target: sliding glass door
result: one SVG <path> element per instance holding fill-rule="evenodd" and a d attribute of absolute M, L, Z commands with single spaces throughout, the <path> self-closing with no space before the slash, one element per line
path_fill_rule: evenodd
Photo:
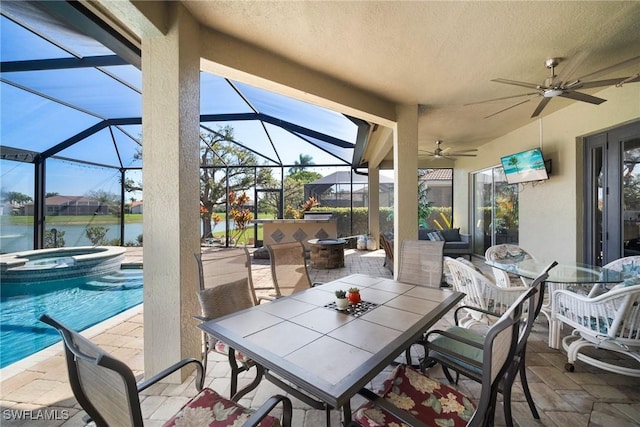
<path fill-rule="evenodd" d="M 489 246 L 503 243 L 518 244 L 518 198 L 517 185 L 511 185 L 507 184 L 502 166 L 478 172 L 473 175 L 473 215 L 474 253 L 482 256 Z"/>
<path fill-rule="evenodd" d="M 640 255 L 640 121 L 606 132 L 585 138 L 585 178 L 584 191 L 585 211 L 584 234 L 584 254 L 585 262 L 596 265 L 603 265 L 622 256 Z"/>

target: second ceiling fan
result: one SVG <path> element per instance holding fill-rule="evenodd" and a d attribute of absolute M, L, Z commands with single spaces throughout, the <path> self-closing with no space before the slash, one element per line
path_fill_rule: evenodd
<path fill-rule="evenodd" d="M 550 58 L 545 61 L 545 65 L 550 71 L 550 75 L 540 84 L 498 78 L 490 81 L 524 87 L 535 90 L 531 92 L 470 103 L 465 105 L 472 105 L 521 97 L 528 98 L 487 116 L 485 118 L 491 117 L 525 103 L 537 97 L 542 97 L 531 117 L 537 117 L 552 99 L 558 96 L 598 105 L 607 100 L 578 91 L 578 90 L 608 86 L 620 85 L 640 80 L 640 72 L 633 75 L 596 81 L 590 80 L 640 62 L 640 56 L 638 56 L 575 79 L 570 79 L 573 73 L 587 56 L 587 52 L 579 52 L 566 63 L 556 76 L 555 68 L 560 62 L 560 58 Z"/>
<path fill-rule="evenodd" d="M 468 149 L 449 151 L 453 149 L 451 147 L 441 148 L 442 140 L 435 140 L 436 147 L 434 151 L 426 151 L 422 150 L 419 152 L 425 153 L 429 156 L 433 158 L 443 158 L 466 157 L 475 157 L 477 154 L 469 154 L 477 151 L 477 149 Z"/>

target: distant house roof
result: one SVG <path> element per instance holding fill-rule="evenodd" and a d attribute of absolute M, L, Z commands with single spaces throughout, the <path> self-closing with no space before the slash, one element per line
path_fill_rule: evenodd
<path fill-rule="evenodd" d="M 453 176 L 453 169 L 449 168 L 442 168 L 440 169 L 429 169 L 425 170 L 425 172 L 421 177 L 421 179 L 426 180 L 432 181 L 447 180 L 452 180 Z"/>
<path fill-rule="evenodd" d="M 314 181 L 306 185 L 326 184 L 330 185 L 337 184 L 351 184 L 351 177 L 353 177 L 353 182 L 356 183 L 368 184 L 368 177 L 364 175 L 358 174 L 354 172 L 344 171 L 338 171 Z M 393 179 L 383 175 L 380 175 L 379 181 L 382 185 L 382 183 L 393 184 Z"/>
<path fill-rule="evenodd" d="M 101 203 L 98 199 L 82 196 L 65 196 L 58 195 L 54 196 L 46 197 L 46 205 L 52 206 L 55 205 L 62 205 L 71 203 L 82 204 L 92 204 Z"/>

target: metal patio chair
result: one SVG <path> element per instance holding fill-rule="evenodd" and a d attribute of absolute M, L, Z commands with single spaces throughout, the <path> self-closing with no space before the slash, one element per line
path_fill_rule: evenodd
<path fill-rule="evenodd" d="M 266 245 L 269 253 L 270 258 L 271 272 L 275 290 L 274 298 L 290 295 L 296 292 L 309 288 L 313 286 L 309 276 L 306 261 L 305 249 L 303 243 L 295 242 L 274 244 Z"/>
<path fill-rule="evenodd" d="M 457 317 L 458 312 L 463 309 L 471 309 L 480 311 L 489 316 L 500 317 L 494 313 L 471 307 L 459 307 L 456 311 L 456 325 L 444 331 L 432 331 L 427 334 L 427 339 L 424 344 L 426 357 L 422 366 L 431 366 L 436 363 L 440 363 L 447 378 L 451 383 L 457 383 L 460 374 L 478 382 L 483 381 L 483 374 L 477 365 L 482 363 L 483 353 L 481 349 L 471 346 L 468 342 L 483 343 L 484 335 L 481 331 L 469 329 L 458 326 Z M 523 390 L 534 419 L 540 419 L 527 382 L 525 361 L 527 341 L 535 321 L 541 310 L 546 287 L 545 283 L 550 269 L 558 263 L 554 262 L 547 266 L 541 274 L 535 278 L 530 287 L 535 289 L 535 293 L 528 301 L 522 319 L 519 336 L 511 366 L 506 372 L 504 379 L 498 390 L 502 392 L 506 425 L 512 427 L 513 421 L 511 410 L 511 391 L 513 383 L 519 374 Z M 449 370 L 456 370 L 456 377 L 454 382 Z"/>
<path fill-rule="evenodd" d="M 86 412 L 90 421 L 99 427 L 143 427 L 143 418 L 139 393 L 184 367 L 193 364 L 196 370 L 195 386 L 198 392 L 196 396 L 188 401 L 164 426 L 169 427 L 180 425 L 206 425 L 210 427 L 229 427 L 234 425 L 253 426 L 290 426 L 292 413 L 291 401 L 286 397 L 279 395 L 272 396 L 255 412 L 223 397 L 210 388 L 203 388 L 204 380 L 204 370 L 200 361 L 192 358 L 183 360 L 155 375 L 138 383 L 131 369 L 121 361 L 113 357 L 84 337 L 48 315 L 44 314 L 40 317 L 41 321 L 57 329 L 63 338 L 68 374 L 72 391 L 79 404 Z M 268 414 L 281 402 L 283 406 L 281 421 Z"/>
<path fill-rule="evenodd" d="M 252 283 L 250 255 L 247 249 L 243 248 L 222 249 L 211 252 L 194 254 L 199 274 L 199 284 L 197 295 L 202 314 L 193 316 L 203 322 L 223 316 L 256 305 L 257 300 Z M 208 354 L 212 351 L 228 356 L 231 372 L 230 395 L 231 399 L 236 401 L 259 385 L 262 375 L 257 372 L 253 381 L 238 393 L 238 375 L 254 367 L 258 368 L 250 358 L 230 347 L 225 343 L 203 332 L 202 354 L 201 359 L 206 374 Z"/>
<path fill-rule="evenodd" d="M 481 350 L 483 355 L 482 362 L 473 362 L 482 373 L 481 392 L 477 406 L 466 396 L 453 387 L 443 384 L 413 368 L 405 365 L 397 366 L 384 384 L 381 393 L 377 394 L 367 389 L 361 390 L 360 394 L 370 400 L 355 411 L 354 419 L 363 427 L 408 425 L 412 426 L 455 425 L 480 426 L 493 426 L 494 415 L 499 384 L 504 374 L 511 365 L 518 341 L 520 320 L 524 306 L 536 290 L 530 287 L 526 292 L 522 293 L 489 330 L 481 343 L 471 341 L 467 344 Z"/>
<path fill-rule="evenodd" d="M 401 246 L 400 261 L 398 275 L 398 281 L 415 285 L 435 288 L 439 288 L 442 283 L 443 273 L 443 259 L 444 241 L 416 240 L 403 240 Z"/>

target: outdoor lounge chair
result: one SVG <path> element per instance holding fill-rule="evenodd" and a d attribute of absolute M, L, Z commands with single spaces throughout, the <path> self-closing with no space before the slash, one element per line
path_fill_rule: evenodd
<path fill-rule="evenodd" d="M 503 288 L 496 285 L 480 272 L 466 264 L 445 256 L 445 262 L 451 274 L 454 289 L 459 292 L 466 294 L 461 303 L 463 306 L 476 308 L 499 315 L 505 312 L 522 293 L 529 288 L 525 286 Z M 482 311 L 464 308 L 466 315 L 458 321 L 460 326 L 467 328 L 477 324 L 488 324 L 493 318 L 488 316 Z"/>
<path fill-rule="evenodd" d="M 511 306 L 489 330 L 482 342 L 468 342 L 470 346 L 480 349 L 483 355 L 481 363 L 473 362 L 482 373 L 481 392 L 477 406 L 466 396 L 453 387 L 443 384 L 412 368 L 405 365 L 397 366 L 384 384 L 380 395 L 363 388 L 359 394 L 370 400 L 355 411 L 354 419 L 363 427 L 408 425 L 413 426 L 459 425 L 476 426 L 493 425 L 494 415 L 499 384 L 506 370 L 511 366 L 519 335 L 519 325 L 523 307 L 537 290 L 530 288 L 519 296 Z"/>
<path fill-rule="evenodd" d="M 234 425 L 253 426 L 281 426 L 286 427 L 291 425 L 292 408 L 290 399 L 280 395 L 272 396 L 255 412 L 223 397 L 210 388 L 203 388 L 204 380 L 204 370 L 201 362 L 193 358 L 182 360 L 152 377 L 137 383 L 134 374 L 127 365 L 107 353 L 84 337 L 48 315 L 44 314 L 40 317 L 41 321 L 57 329 L 62 336 L 65 348 L 66 361 L 71 388 L 75 397 L 90 419 L 99 427 L 143 427 L 143 417 L 139 393 L 184 367 L 193 364 L 196 369 L 195 385 L 199 393 L 187 402 L 164 426 L 169 427 L 180 425 L 204 425 L 212 427 L 229 427 Z M 268 414 L 281 402 L 283 406 L 281 421 Z"/>
<path fill-rule="evenodd" d="M 484 336 L 481 331 L 464 328 L 457 325 L 457 315 L 460 310 L 478 310 L 489 316 L 499 317 L 492 313 L 470 307 L 459 307 L 456 311 L 456 326 L 449 328 L 445 331 L 435 330 L 428 333 L 424 343 L 426 356 L 422 366 L 431 366 L 435 363 L 440 363 L 448 380 L 457 384 L 459 375 L 463 375 L 478 382 L 483 381 L 483 372 L 477 368 L 482 362 L 483 354 L 481 349 L 469 345 L 468 341 L 480 343 L 484 342 Z M 545 283 L 549 270 L 558 264 L 554 262 L 547 266 L 543 272 L 532 282 L 531 287 L 537 292 L 529 299 L 523 319 L 514 356 L 510 367 L 505 374 L 504 379 L 499 389 L 503 394 L 505 421 L 508 427 L 513 427 L 513 420 L 511 412 L 511 390 L 517 375 L 519 374 L 523 390 L 534 419 L 540 419 L 527 382 L 525 361 L 527 341 L 536 319 L 540 312 L 544 298 L 545 290 Z M 456 370 L 456 377 L 454 382 L 449 370 Z"/>
<path fill-rule="evenodd" d="M 217 318 L 255 305 L 257 299 L 252 284 L 250 257 L 247 248 L 224 249 L 205 253 L 205 261 L 202 253 L 194 254 L 198 268 L 199 278 L 199 286 L 197 294 L 201 309 L 201 315 L 193 316 L 199 320 L 205 321 Z M 203 343 L 201 360 L 206 374 L 209 351 L 213 351 L 228 356 L 231 371 L 230 398 L 236 401 L 259 385 L 262 376 L 256 372 L 255 380 L 238 392 L 238 375 L 256 366 L 251 359 L 211 336 L 202 332 Z M 211 274 L 205 275 L 204 263 L 207 267 L 206 271 Z"/>

